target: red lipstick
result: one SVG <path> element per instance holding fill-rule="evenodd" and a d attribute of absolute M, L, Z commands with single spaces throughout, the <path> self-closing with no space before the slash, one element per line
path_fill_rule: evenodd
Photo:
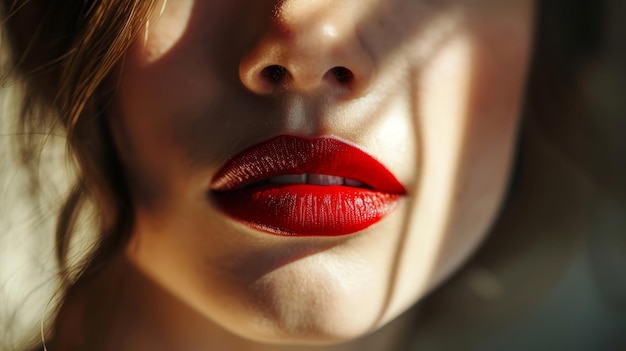
<path fill-rule="evenodd" d="M 396 178 L 379 162 L 365 152 L 338 139 L 327 137 L 313 139 L 283 135 L 255 145 L 230 158 L 213 178 L 210 186 L 212 197 L 219 208 L 230 217 L 261 231 L 277 235 L 300 236 L 337 236 L 351 234 L 364 229 L 377 222 L 393 210 L 398 200 L 406 191 Z"/>

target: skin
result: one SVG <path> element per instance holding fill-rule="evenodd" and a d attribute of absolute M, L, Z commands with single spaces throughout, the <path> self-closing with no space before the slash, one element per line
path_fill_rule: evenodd
<path fill-rule="evenodd" d="M 530 0 L 364 0 L 213 1 L 176 0 L 158 8 L 146 27 L 146 35 L 138 40 L 125 59 L 117 84 L 118 94 L 106 115 L 131 188 L 136 216 L 135 232 L 124 255 L 84 290 L 77 292 L 67 310 L 76 309 L 66 324 L 93 316 L 84 328 L 82 342 L 118 350 L 141 347 L 191 349 L 201 346 L 214 349 L 261 350 L 264 343 L 365 350 L 389 347 L 407 327 L 399 316 L 458 269 L 484 238 L 497 215 L 507 189 L 531 44 L 533 4 Z M 208 183 L 227 158 L 247 147 L 281 134 L 315 137 L 333 135 L 358 145 L 386 166 L 409 192 L 389 216 L 358 234 L 337 238 L 290 238 L 262 234 L 221 214 L 207 197 Z M 277 83 L 262 78 L 261 70 L 270 65 L 285 66 L 289 78 Z M 350 69 L 355 79 L 348 83 L 336 81 L 330 70 L 338 66 Z"/>

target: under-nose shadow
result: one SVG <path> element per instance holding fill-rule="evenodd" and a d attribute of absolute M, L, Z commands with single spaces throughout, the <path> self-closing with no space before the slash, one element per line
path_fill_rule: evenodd
<path fill-rule="evenodd" d="M 177 113 L 194 120 L 190 123 L 184 123 L 174 126 L 176 138 L 193 161 L 200 166 L 222 163 L 225 158 L 250 145 L 250 140 L 256 138 L 261 141 L 287 124 L 283 101 L 272 96 L 258 96 L 247 90 L 242 83 L 239 76 L 239 65 L 243 56 L 252 50 L 269 26 L 276 11 L 277 2 L 267 0 L 255 2 L 244 8 L 231 9 L 229 15 L 235 18 L 218 28 L 231 35 L 216 34 L 202 30 L 208 26 L 206 15 L 208 3 L 200 2 L 195 3 L 186 29 L 173 47 L 166 53 L 150 64 L 149 70 L 159 71 L 162 67 L 178 63 L 181 55 L 189 51 L 191 46 L 201 42 L 212 48 L 223 48 L 218 55 L 206 51 L 203 57 L 206 61 L 206 70 L 197 76 L 208 75 L 218 83 L 206 89 L 204 106 L 182 107 Z M 376 44 L 383 46 L 375 51 L 376 60 L 384 65 L 376 68 L 378 76 L 384 75 L 396 67 L 384 66 L 388 57 L 392 57 L 400 50 L 406 50 L 403 44 L 415 40 L 433 19 L 431 15 L 420 14 L 421 8 L 416 6 L 416 21 L 408 22 L 403 28 L 395 28 L 385 40 Z M 392 0 L 373 5 L 357 22 L 356 29 L 366 27 L 364 23 L 380 21 L 380 13 L 389 13 L 387 9 L 403 5 L 401 0 Z M 378 124 L 383 116 L 381 112 L 385 110 L 390 102 L 382 102 L 372 111 L 368 111 L 367 116 L 355 121 L 363 131 Z M 321 9 L 300 20 L 304 28 L 327 15 Z M 438 11 L 424 6 L 424 12 L 434 13 Z M 255 34 L 245 36 L 241 32 L 250 32 Z M 207 131 L 211 131 L 212 138 L 207 138 Z M 387 14 L 386 22 L 394 19 Z M 395 92 L 389 91 L 387 96 L 393 96 Z M 384 27 L 392 24 L 379 24 Z M 397 93 L 407 94 L 403 90 Z"/>

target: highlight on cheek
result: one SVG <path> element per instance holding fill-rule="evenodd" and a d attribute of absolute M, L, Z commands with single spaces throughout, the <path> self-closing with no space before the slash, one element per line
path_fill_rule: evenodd
<path fill-rule="evenodd" d="M 188 27 L 192 14 L 193 5 L 185 5 L 184 2 L 194 2 L 190 0 L 161 0 L 156 6 L 150 18 L 146 21 L 143 35 L 135 49 L 135 57 L 142 65 L 147 65 L 156 61 L 169 53 L 181 40 L 189 28 Z"/>
<path fill-rule="evenodd" d="M 412 263 L 417 271 L 414 275 L 421 278 L 405 284 L 411 287 L 410 291 L 419 291 L 431 285 L 432 273 L 437 271 L 436 263 L 441 253 L 449 243 L 450 239 L 443 234 L 448 230 L 450 221 L 458 210 L 455 206 L 455 196 L 459 180 L 462 176 L 459 171 L 463 150 L 463 141 L 466 128 L 471 82 L 471 71 L 473 64 L 473 50 L 470 38 L 464 35 L 456 34 L 451 40 L 441 43 L 419 78 L 418 86 L 420 102 L 418 113 L 420 120 L 421 152 L 419 196 L 416 200 L 414 217 L 421 220 L 411 220 L 409 232 L 418 233 L 439 233 L 439 235 L 424 235 L 418 240 L 412 237 L 408 240 L 407 247 L 414 247 L 414 251 L 419 253 L 419 264 Z"/>

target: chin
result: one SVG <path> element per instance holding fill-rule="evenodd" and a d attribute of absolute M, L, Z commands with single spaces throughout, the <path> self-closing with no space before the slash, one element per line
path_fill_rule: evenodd
<path fill-rule="evenodd" d="M 274 344 L 336 344 L 353 340 L 373 332 L 381 325 L 381 317 L 386 308 L 387 292 L 381 279 L 372 278 L 367 274 L 354 274 L 359 271 L 367 270 L 367 266 L 361 267 L 347 266 L 327 255 L 315 255 L 282 267 L 264 276 L 250 285 L 233 289 L 229 294 L 230 300 L 218 299 L 222 302 L 220 310 L 212 310 L 212 318 L 232 333 L 249 340 Z"/>

